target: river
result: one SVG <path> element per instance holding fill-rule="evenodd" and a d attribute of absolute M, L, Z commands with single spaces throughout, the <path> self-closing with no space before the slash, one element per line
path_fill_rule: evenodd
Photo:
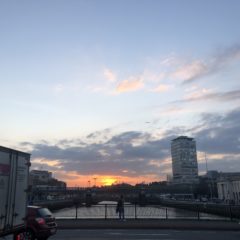
<path fill-rule="evenodd" d="M 225 220 L 228 218 L 206 213 L 199 213 L 192 211 L 170 207 L 149 205 L 150 206 L 137 206 L 127 203 L 126 202 L 124 206 L 125 212 L 125 218 L 128 219 L 167 219 L 199 219 L 221 220 Z M 74 207 L 61 209 L 54 212 L 55 218 L 67 218 L 72 219 L 77 217 L 79 219 L 117 219 L 118 217 L 116 210 L 116 202 L 108 201 L 103 201 L 96 205 L 92 205 L 91 207 L 87 207 L 83 206 L 77 209 Z"/>

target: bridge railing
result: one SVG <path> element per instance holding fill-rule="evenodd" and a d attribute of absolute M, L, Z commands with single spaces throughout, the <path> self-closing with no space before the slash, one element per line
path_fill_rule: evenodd
<path fill-rule="evenodd" d="M 196 208 L 196 210 L 188 210 L 170 207 L 164 207 L 160 205 L 147 205 L 141 206 L 137 204 L 124 204 L 124 215 L 125 219 L 185 219 L 208 220 L 233 220 L 235 219 L 232 215 L 231 209 L 228 209 L 230 215 L 223 216 L 201 212 Z M 81 219 L 118 219 L 118 214 L 116 211 L 116 204 L 98 204 L 96 205 L 91 205 L 90 207 L 84 206 L 77 206 L 72 208 L 68 208 L 57 211 L 53 214 L 58 218 Z"/>

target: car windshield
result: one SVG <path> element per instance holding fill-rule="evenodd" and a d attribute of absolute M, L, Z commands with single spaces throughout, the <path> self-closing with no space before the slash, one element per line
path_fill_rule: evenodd
<path fill-rule="evenodd" d="M 42 209 L 38 209 L 38 212 L 41 217 L 53 216 L 52 215 L 52 213 L 48 210 L 50 209 L 44 208 L 40 208 Z"/>

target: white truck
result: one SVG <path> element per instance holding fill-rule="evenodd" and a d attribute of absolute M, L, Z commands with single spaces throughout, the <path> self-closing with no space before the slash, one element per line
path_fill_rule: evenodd
<path fill-rule="evenodd" d="M 28 182 L 30 162 L 30 154 L 0 146 L 0 237 L 20 231 L 25 228 L 24 221 L 26 216 L 28 191 Z"/>

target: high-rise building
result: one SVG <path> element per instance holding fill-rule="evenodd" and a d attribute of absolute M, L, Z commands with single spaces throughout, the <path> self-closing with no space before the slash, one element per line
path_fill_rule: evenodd
<path fill-rule="evenodd" d="M 196 143 L 194 139 L 185 136 L 181 136 L 172 140 L 171 146 L 172 162 L 173 182 L 175 183 L 190 184 L 197 183 L 198 181 L 198 167 L 196 149 Z"/>

